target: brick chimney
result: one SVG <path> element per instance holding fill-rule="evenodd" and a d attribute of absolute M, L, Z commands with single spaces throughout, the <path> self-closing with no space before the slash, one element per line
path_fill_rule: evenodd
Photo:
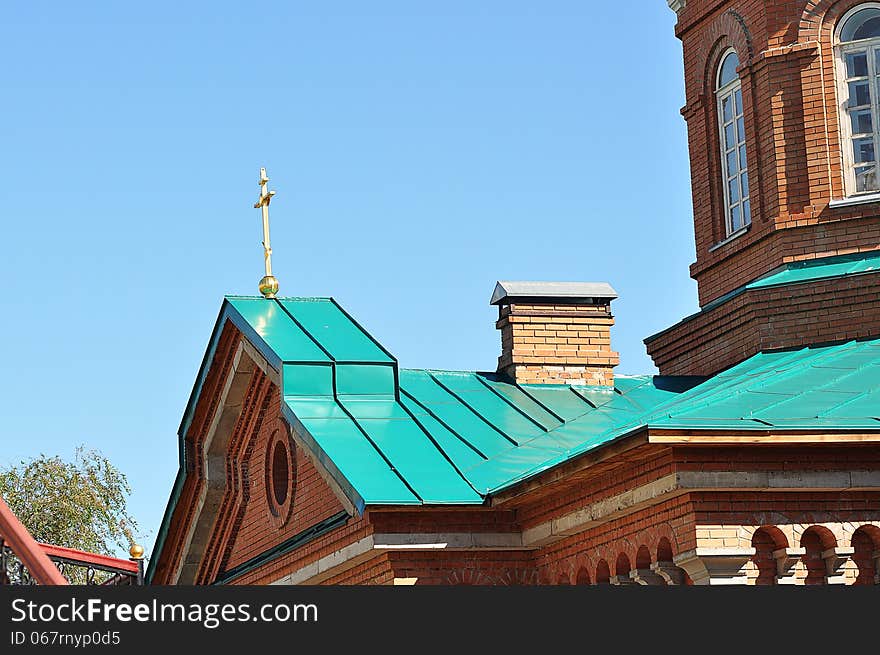
<path fill-rule="evenodd" d="M 499 318 L 495 326 L 501 330 L 502 353 L 498 361 L 498 371 L 520 383 L 599 385 L 613 386 L 613 369 L 619 362 L 619 354 L 611 350 L 610 329 L 614 322 L 609 303 L 618 296 L 608 283 L 556 282 L 515 282 L 503 281 L 497 283 L 490 302 L 499 307 Z"/>

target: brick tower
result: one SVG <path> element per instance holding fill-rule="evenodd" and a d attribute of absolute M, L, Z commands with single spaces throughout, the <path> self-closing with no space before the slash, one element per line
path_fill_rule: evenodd
<path fill-rule="evenodd" d="M 853 0 L 719 2 L 704 0 L 669 0 L 678 17 L 676 33 L 683 43 L 686 103 L 682 110 L 688 128 L 694 214 L 696 260 L 689 271 L 698 284 L 700 312 L 645 341 L 661 374 L 713 374 L 766 349 L 792 347 L 880 335 L 880 258 L 880 178 L 876 173 L 876 159 L 880 150 L 880 5 Z"/>

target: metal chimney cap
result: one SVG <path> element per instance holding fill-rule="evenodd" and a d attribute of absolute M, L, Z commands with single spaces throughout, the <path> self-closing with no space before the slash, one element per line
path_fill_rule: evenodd
<path fill-rule="evenodd" d="M 616 291 L 606 282 L 554 282 L 532 281 L 498 281 L 489 303 L 493 305 L 509 304 L 515 302 L 531 302 L 562 305 L 567 304 L 595 304 L 599 301 L 609 301 L 618 297 Z"/>

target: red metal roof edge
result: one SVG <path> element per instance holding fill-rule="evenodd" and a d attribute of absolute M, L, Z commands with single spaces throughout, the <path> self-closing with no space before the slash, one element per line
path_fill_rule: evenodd
<path fill-rule="evenodd" d="M 137 562 L 131 560 L 113 557 L 50 544 L 39 543 L 39 545 L 46 554 L 50 557 L 56 557 L 78 562 L 111 568 L 119 569 L 133 573 L 137 573 L 138 567 Z"/>
<path fill-rule="evenodd" d="M 25 565 L 33 578 L 40 584 L 51 585 L 66 585 L 68 582 L 35 540 L 27 529 L 20 521 L 0 496 L 0 535 Z"/>

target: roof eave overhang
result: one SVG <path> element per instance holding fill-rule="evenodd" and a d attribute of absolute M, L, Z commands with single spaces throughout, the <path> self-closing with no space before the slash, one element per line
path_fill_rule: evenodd
<path fill-rule="evenodd" d="M 163 516 L 148 564 L 145 576 L 147 583 L 152 582 L 163 551 L 173 515 L 186 480 L 186 468 L 184 438 L 190 424 L 211 364 L 214 358 L 222 330 L 231 307 L 225 297 L 211 334 L 196 377 L 196 381 L 192 389 L 177 431 L 179 465 L 175 480 Z"/>
<path fill-rule="evenodd" d="M 877 430 L 853 429 L 808 430 L 802 429 L 782 429 L 776 428 L 763 430 L 675 429 L 660 428 L 643 425 L 601 445 L 520 480 L 489 495 L 488 499 L 492 506 L 500 506 L 540 489 L 546 491 L 547 485 L 560 483 L 572 475 L 639 447 L 649 445 L 739 446 L 812 445 L 816 446 L 837 445 L 880 444 L 880 426 Z"/>

